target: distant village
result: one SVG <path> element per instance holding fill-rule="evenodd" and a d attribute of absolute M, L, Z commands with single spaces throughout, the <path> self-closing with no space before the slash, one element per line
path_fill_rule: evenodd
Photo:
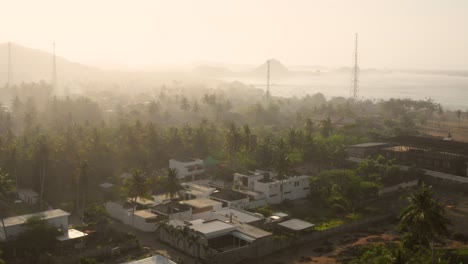
<path fill-rule="evenodd" d="M 179 252 L 174 255 L 168 252 L 154 255 L 144 259 L 124 263 L 187 263 L 187 258 L 195 263 L 242 263 L 248 260 L 258 259 L 278 251 L 316 240 L 323 240 L 340 232 L 355 231 L 389 219 L 396 216 L 392 211 L 375 217 L 365 218 L 337 227 L 322 231 L 316 228 L 316 224 L 281 211 L 268 211 L 264 208 L 280 208 L 275 205 L 285 204 L 289 207 L 301 207 L 311 194 L 311 186 L 310 175 L 292 175 L 280 178 L 276 172 L 257 170 L 246 173 L 235 173 L 222 180 L 210 177 L 211 170 L 222 168 L 223 164 L 210 157 L 204 159 L 194 158 L 181 158 L 169 160 L 168 168 L 177 172 L 177 178 L 181 188 L 173 195 L 164 192 L 134 199 L 128 198 L 107 201 L 103 205 L 107 216 L 129 231 L 137 232 L 168 247 L 170 251 Z M 402 170 L 410 169 L 405 164 L 416 164 L 424 169 L 424 176 L 433 180 L 466 186 L 468 182 L 468 144 L 447 139 L 432 139 L 420 137 L 396 137 L 383 142 L 373 142 L 347 146 L 348 162 L 356 164 L 371 156 L 380 155 L 396 160 Z M 63 263 L 73 263 L 76 259 L 76 255 L 94 257 L 101 255 L 117 256 L 126 250 L 137 246 L 139 236 L 124 238 L 118 246 L 95 251 L 86 250 L 97 229 L 89 229 L 70 224 L 70 213 L 57 207 L 43 212 L 21 215 L 3 219 L 0 240 L 6 241 L 24 232 L 26 222 L 32 218 L 40 218 L 59 230 L 56 238 L 60 243 L 60 250 Z M 413 178 L 394 183 L 379 190 L 379 197 L 417 186 L 421 179 Z M 17 189 L 17 203 L 33 205 L 40 203 L 39 194 L 31 189 Z M 119 176 L 120 182 L 104 182 L 99 186 L 103 193 L 120 187 L 133 176 L 126 171 Z M 185 261 L 181 258 L 174 258 L 175 255 L 184 255 Z M 308 207 L 303 210 L 314 210 Z"/>

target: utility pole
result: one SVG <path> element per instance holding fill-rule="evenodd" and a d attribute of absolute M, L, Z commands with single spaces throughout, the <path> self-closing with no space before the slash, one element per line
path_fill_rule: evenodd
<path fill-rule="evenodd" d="M 267 62 L 267 80 L 266 97 L 269 98 L 270 96 L 270 61 L 272 60 L 268 59 Z"/>
<path fill-rule="evenodd" d="M 354 59 L 353 78 L 353 83 L 351 91 L 351 96 L 355 99 L 357 100 L 359 97 L 359 76 L 358 57 L 358 35 L 356 32 L 355 37 L 355 50 Z"/>
<path fill-rule="evenodd" d="M 11 42 L 8 42 L 8 68 L 7 83 L 7 87 L 8 87 L 13 84 L 13 79 L 12 59 L 11 46 Z"/>

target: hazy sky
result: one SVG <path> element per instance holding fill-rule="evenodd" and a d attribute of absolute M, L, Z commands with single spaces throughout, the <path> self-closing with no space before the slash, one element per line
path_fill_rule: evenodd
<path fill-rule="evenodd" d="M 205 61 L 245 64 L 258 64 L 269 58 L 277 58 L 287 65 L 349 66 L 352 62 L 353 38 L 356 31 L 360 35 L 360 67 L 442 69 L 468 70 L 468 0 L 344 0 L 340 1 L 328 0 L 181 0 L 69 0 L 0 0 L 0 42 L 12 41 L 23 45 L 50 51 L 52 40 L 56 41 L 58 54 L 78 62 L 107 64 L 114 63 L 140 66 L 164 64 L 182 64 Z"/>

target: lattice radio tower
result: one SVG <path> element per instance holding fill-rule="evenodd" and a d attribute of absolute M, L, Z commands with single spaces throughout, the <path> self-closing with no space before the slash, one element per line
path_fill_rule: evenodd
<path fill-rule="evenodd" d="M 53 42 L 53 53 L 52 70 L 52 87 L 54 92 L 57 92 L 57 80 L 56 63 L 55 45 L 55 42 Z"/>
<path fill-rule="evenodd" d="M 11 46 L 11 42 L 8 42 L 8 67 L 7 84 L 8 88 L 13 82 L 13 76 L 12 59 Z"/>
<path fill-rule="evenodd" d="M 351 92 L 351 96 L 355 99 L 357 100 L 359 97 L 359 76 L 358 57 L 358 35 L 356 32 L 355 37 L 355 48 L 354 59 L 353 78 L 353 82 Z"/>
<path fill-rule="evenodd" d="M 270 59 L 268 59 L 267 62 L 267 82 L 266 93 L 266 97 L 269 98 L 270 96 Z"/>

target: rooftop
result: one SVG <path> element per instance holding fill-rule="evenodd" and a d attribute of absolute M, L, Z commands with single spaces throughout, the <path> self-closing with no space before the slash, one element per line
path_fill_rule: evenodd
<path fill-rule="evenodd" d="M 68 233 L 57 237 L 56 239 L 60 241 L 63 241 L 70 240 L 87 236 L 87 234 L 75 229 L 68 229 Z"/>
<path fill-rule="evenodd" d="M 449 141 L 434 137 L 410 136 L 399 136 L 395 137 L 385 140 L 391 143 L 404 144 L 410 145 L 429 148 L 436 151 L 449 152 L 456 153 L 461 155 L 468 156 L 468 143 L 464 142 L 456 141 Z"/>
<path fill-rule="evenodd" d="M 30 196 L 38 196 L 38 193 L 31 189 L 18 189 L 18 193 L 20 193 Z"/>
<path fill-rule="evenodd" d="M 211 194 L 210 196 L 214 198 L 216 198 L 227 201 L 235 201 L 247 198 L 248 196 L 239 192 L 235 191 L 231 189 L 223 189 L 221 190 L 220 190 Z"/>
<path fill-rule="evenodd" d="M 255 239 L 258 239 L 264 237 L 271 236 L 272 234 L 272 233 L 248 224 L 244 224 L 240 226 L 238 226 L 238 231 L 251 237 Z"/>
<path fill-rule="evenodd" d="M 123 263 L 121 264 L 177 264 L 176 262 L 172 261 L 169 259 L 160 255 L 154 255 L 154 256 L 147 258 L 139 260 L 132 261 Z"/>
<path fill-rule="evenodd" d="M 299 231 L 304 230 L 310 228 L 314 226 L 314 224 L 298 219 L 292 219 L 287 221 L 279 223 L 278 225 L 294 231 Z"/>
<path fill-rule="evenodd" d="M 183 212 L 191 210 L 189 209 L 191 208 L 187 205 L 177 201 L 173 201 L 166 203 L 157 205 L 152 207 L 151 208 L 156 211 L 167 215 L 173 213 Z M 171 209 L 172 207 L 172 211 Z"/>
<path fill-rule="evenodd" d="M 376 142 L 370 142 L 366 143 L 358 144 L 355 145 L 351 145 L 351 147 L 366 147 L 383 146 L 388 145 L 388 143 Z"/>
<path fill-rule="evenodd" d="M 212 200 L 207 198 L 199 198 L 195 199 L 183 201 L 183 203 L 195 208 L 204 208 L 206 207 L 220 205 L 221 203 L 217 201 Z"/>
<path fill-rule="evenodd" d="M 264 219 L 264 217 L 245 211 L 231 208 L 223 208 L 212 213 L 212 217 L 222 221 L 229 222 L 230 220 L 231 215 L 232 215 L 232 219 L 238 222 L 245 223 L 249 223 L 257 221 Z"/>
<path fill-rule="evenodd" d="M 226 223 L 222 221 L 218 220 L 211 220 L 213 221 L 208 221 L 201 223 L 197 222 L 193 222 L 191 226 L 188 226 L 192 229 L 204 235 L 205 237 L 210 238 L 225 234 L 230 232 L 236 230 L 236 227 L 234 225 Z"/>
<path fill-rule="evenodd" d="M 19 225 L 23 224 L 29 219 L 33 217 L 38 217 L 45 220 L 65 216 L 69 216 L 70 214 L 60 209 L 57 209 L 53 210 L 36 213 L 11 217 L 4 219 L 4 223 L 5 227 Z"/>
<path fill-rule="evenodd" d="M 140 211 L 135 211 L 134 215 L 141 217 L 145 219 L 149 219 L 152 218 L 156 219 L 158 216 L 159 215 L 155 214 L 148 210 L 138 210 Z"/>
<path fill-rule="evenodd" d="M 171 160 L 173 160 L 184 163 L 194 162 L 196 161 L 200 161 L 204 162 L 202 160 L 198 159 L 191 158 L 185 157 L 181 157 L 183 158 L 175 158 Z"/>

